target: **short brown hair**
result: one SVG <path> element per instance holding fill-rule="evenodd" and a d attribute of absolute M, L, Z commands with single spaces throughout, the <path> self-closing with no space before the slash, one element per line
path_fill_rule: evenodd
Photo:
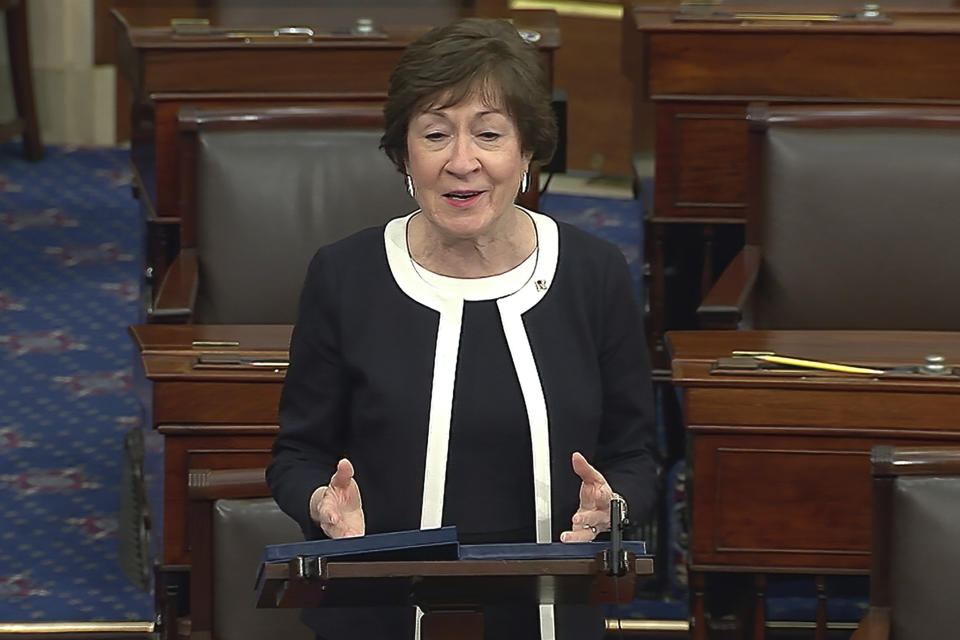
<path fill-rule="evenodd" d="M 381 147 L 402 173 L 406 171 L 408 125 L 415 115 L 430 106 L 453 106 L 473 92 L 479 92 L 484 101 L 505 109 L 517 125 L 522 152 L 531 154 L 531 163 L 537 165 L 547 163 L 554 153 L 557 139 L 557 125 L 551 105 L 551 96 L 536 46 L 525 41 L 511 24 L 502 20 L 468 18 L 430 31 L 409 46 L 390 76 L 387 101 L 384 106 L 385 132 L 381 139 Z"/>

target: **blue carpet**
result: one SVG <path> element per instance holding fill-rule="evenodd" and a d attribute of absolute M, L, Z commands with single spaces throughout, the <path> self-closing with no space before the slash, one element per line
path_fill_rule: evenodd
<path fill-rule="evenodd" d="M 143 230 L 136 203 L 131 196 L 127 149 L 47 147 L 45 161 L 36 164 L 23 161 L 19 143 L 0 144 L 0 621 L 113 621 L 153 619 L 153 596 L 133 586 L 120 569 L 117 539 L 124 434 L 143 423 L 142 410 L 131 390 L 132 345 L 125 328 L 138 322 Z M 545 194 L 541 210 L 616 243 L 625 253 L 640 289 L 641 208 L 637 201 Z M 147 443 L 150 466 L 156 467 L 159 452 L 155 441 Z"/>
<path fill-rule="evenodd" d="M 119 569 L 116 532 L 124 432 L 141 423 L 141 407 L 130 391 L 132 346 L 124 328 L 137 320 L 140 222 L 130 190 L 125 149 L 48 148 L 46 161 L 34 164 L 23 161 L 19 144 L 0 145 L 0 515 L 0 621 L 98 620 L 151 620 L 152 596 L 134 587 Z"/>

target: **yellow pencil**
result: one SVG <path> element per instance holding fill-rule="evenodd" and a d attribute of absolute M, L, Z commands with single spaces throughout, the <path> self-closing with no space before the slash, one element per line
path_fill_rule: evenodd
<path fill-rule="evenodd" d="M 752 356 L 757 359 L 778 364 L 788 365 L 839 372 L 843 373 L 876 375 L 883 374 L 883 370 L 817 361 L 783 356 L 765 354 Z"/>

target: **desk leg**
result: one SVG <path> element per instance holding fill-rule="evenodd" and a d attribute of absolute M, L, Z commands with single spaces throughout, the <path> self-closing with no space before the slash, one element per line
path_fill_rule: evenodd
<path fill-rule="evenodd" d="M 183 637 L 189 637 L 189 630 L 180 628 L 189 621 L 188 615 L 187 588 L 189 580 L 189 574 L 185 572 L 172 570 L 161 565 L 156 565 L 154 573 L 155 606 L 157 629 L 159 633 L 158 640 L 178 640 Z"/>
<path fill-rule="evenodd" d="M 442 610 L 426 612 L 421 620 L 421 640 L 483 640 L 484 631 L 483 614 L 475 611 Z"/>
<path fill-rule="evenodd" d="M 665 352 L 664 337 L 666 326 L 666 313 L 665 298 L 666 294 L 665 261 L 665 225 L 658 223 L 647 223 L 646 233 L 652 237 L 647 246 L 652 251 L 649 259 L 651 272 L 649 284 L 650 324 L 648 330 L 651 336 L 651 342 L 649 346 L 652 356 L 652 367 L 657 368 L 669 368 L 670 364 Z"/>
<path fill-rule="evenodd" d="M 827 640 L 827 634 L 826 597 L 826 578 L 822 575 L 815 576 L 815 582 L 817 594 L 816 624 L 815 633 L 815 640 Z"/>
<path fill-rule="evenodd" d="M 701 276 L 701 299 L 706 297 L 714 283 L 713 267 L 714 255 L 715 226 L 711 224 L 704 224 L 702 229 L 703 237 L 703 264 Z"/>
<path fill-rule="evenodd" d="M 753 640 L 765 640 L 765 593 L 767 581 L 765 574 L 757 574 L 754 576 L 755 598 L 753 616 L 753 626 L 754 630 L 753 635 Z"/>
<path fill-rule="evenodd" d="M 701 572 L 690 572 L 690 584 L 692 587 L 692 609 L 693 619 L 692 640 L 707 640 L 707 634 L 705 618 L 705 574 Z"/>

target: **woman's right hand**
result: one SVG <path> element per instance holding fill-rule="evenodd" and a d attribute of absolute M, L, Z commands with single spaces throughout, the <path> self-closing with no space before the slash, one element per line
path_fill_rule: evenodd
<path fill-rule="evenodd" d="M 350 461 L 345 458 L 339 461 L 337 468 L 328 485 L 320 487 L 312 494 L 310 502 L 310 513 L 312 518 L 328 537 L 337 538 L 361 536 L 365 535 L 365 522 L 359 488 L 354 478 L 354 469 Z"/>

